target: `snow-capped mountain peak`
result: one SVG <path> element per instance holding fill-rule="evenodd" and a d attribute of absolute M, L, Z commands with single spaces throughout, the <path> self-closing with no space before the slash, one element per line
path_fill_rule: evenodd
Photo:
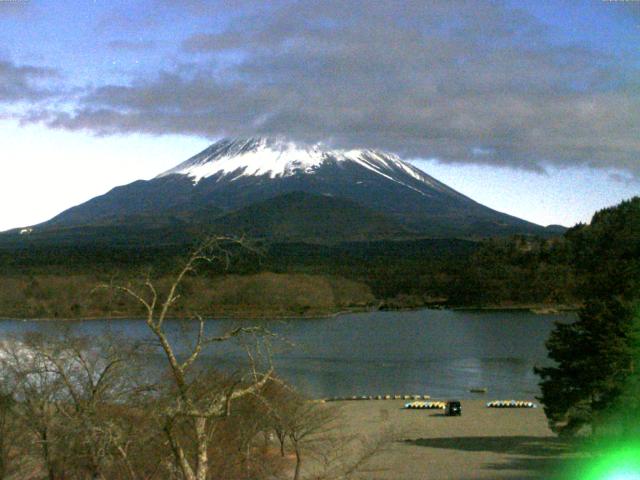
<path fill-rule="evenodd" d="M 325 152 L 317 145 L 311 146 L 304 146 L 279 138 L 252 137 L 247 139 L 227 139 L 219 141 L 200 153 L 171 169 L 159 175 L 161 177 L 173 174 L 188 175 L 196 183 L 205 178 L 220 174 L 222 176 L 232 175 L 236 178 L 243 176 L 258 176 L 267 175 L 271 178 L 293 175 L 297 172 L 304 172 L 309 173 L 324 161 Z"/>
<path fill-rule="evenodd" d="M 221 140 L 195 156 L 158 176 L 163 177 L 174 174 L 185 175 L 191 178 L 196 185 L 203 179 L 214 176 L 232 181 L 247 176 L 267 176 L 271 178 L 292 176 L 298 174 L 313 174 L 323 164 L 327 162 L 341 163 L 346 162 L 353 162 L 392 181 L 409 186 L 397 179 L 398 173 L 408 175 L 437 189 L 447 188 L 411 165 L 404 162 L 393 154 L 370 149 L 335 150 L 323 148 L 322 144 L 306 145 L 293 142 L 280 137 L 252 137 Z"/>

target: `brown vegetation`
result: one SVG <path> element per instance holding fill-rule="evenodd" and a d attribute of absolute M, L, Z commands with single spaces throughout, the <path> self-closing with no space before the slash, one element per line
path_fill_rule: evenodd
<path fill-rule="evenodd" d="M 152 340 L 137 345 L 122 338 L 79 339 L 65 332 L 27 335 L 21 338 L 6 339 L 0 345 L 0 479 L 10 478 L 59 480 L 66 479 L 167 479 L 184 480 L 301 478 L 303 459 L 312 454 L 327 458 L 349 442 L 331 434 L 337 424 L 334 411 L 324 405 L 306 400 L 275 376 L 270 356 L 270 333 L 259 327 L 239 327 L 217 336 L 207 334 L 202 316 L 194 314 L 198 329 L 195 338 L 177 340 L 165 331 L 166 321 L 181 297 L 185 280 L 194 276 L 197 264 L 224 261 L 228 253 L 224 247 L 225 238 L 215 238 L 206 241 L 192 253 L 170 283 L 161 285 L 148 277 L 137 282 L 103 284 L 98 290 L 117 301 L 124 296 L 140 306 Z M 247 366 L 238 365 L 235 374 L 224 373 L 211 355 L 204 360 L 204 352 L 214 353 L 217 346 L 237 339 L 247 355 Z M 348 478 L 357 471 L 358 459 L 351 465 L 341 461 L 332 466 L 331 478 Z M 329 470 L 314 467 L 314 478 L 324 478 Z M 159 353 L 163 360 L 154 367 L 148 361 Z M 190 340 L 186 351 L 182 345 L 183 340 Z M 294 458 L 285 454 L 290 447 Z"/>
<path fill-rule="evenodd" d="M 366 308 L 375 304 L 374 296 L 365 284 L 336 276 L 265 272 L 257 274 L 186 278 L 181 287 L 182 301 L 171 313 L 176 316 L 187 316 L 189 311 L 197 311 L 206 316 L 226 316 L 267 317 L 324 315 L 346 310 Z M 36 274 L 32 275 L 13 275 L 0 277 L 0 317 L 13 318 L 59 318 L 63 319 L 143 316 L 144 312 L 139 304 L 105 291 L 96 291 L 94 287 L 100 283 L 110 282 L 112 277 L 108 275 L 87 274 L 57 275 Z M 171 277 L 167 275 L 155 280 L 161 289 L 170 283 Z"/>

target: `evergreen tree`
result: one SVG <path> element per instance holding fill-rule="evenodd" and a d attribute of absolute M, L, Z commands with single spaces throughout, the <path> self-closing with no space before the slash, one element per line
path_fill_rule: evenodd
<path fill-rule="evenodd" d="M 557 323 L 555 328 L 546 344 L 549 351 L 549 357 L 557 364 L 551 367 L 536 369 L 536 373 L 541 376 L 542 401 L 551 428 L 557 433 L 572 434 L 585 425 L 590 425 L 594 431 L 607 410 L 616 402 L 622 393 L 632 368 L 632 353 L 630 341 L 630 332 L 633 319 L 630 308 L 624 303 L 618 300 L 589 302 L 581 311 L 579 321 L 569 324 Z"/>
<path fill-rule="evenodd" d="M 640 196 L 596 213 L 590 225 L 580 225 L 568 231 L 565 237 L 571 245 L 574 269 L 580 278 L 580 292 L 585 304 L 579 314 L 579 320 L 571 324 L 558 323 L 547 342 L 548 353 L 555 365 L 535 370 L 541 377 L 541 397 L 551 428 L 558 433 L 574 433 L 585 425 L 590 425 L 595 432 L 600 422 L 614 410 L 625 412 L 622 419 L 624 426 L 640 419 L 640 410 L 638 370 L 640 359 L 640 322 L 636 308 L 640 299 Z"/>
<path fill-rule="evenodd" d="M 628 376 L 626 380 L 625 387 L 623 392 L 614 408 L 613 422 L 621 424 L 621 433 L 629 438 L 637 439 L 640 438 L 640 302 L 637 302 L 635 306 L 631 330 L 628 337 L 631 356 L 631 362 Z"/>

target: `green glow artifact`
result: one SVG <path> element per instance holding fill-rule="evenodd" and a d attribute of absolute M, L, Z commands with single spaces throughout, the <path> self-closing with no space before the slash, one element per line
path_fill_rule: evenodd
<path fill-rule="evenodd" d="M 581 474 L 575 477 L 570 477 L 582 480 L 640 480 L 640 443 L 634 443 L 617 444 L 606 447 L 595 459 L 587 463 L 586 468 L 581 469 Z"/>

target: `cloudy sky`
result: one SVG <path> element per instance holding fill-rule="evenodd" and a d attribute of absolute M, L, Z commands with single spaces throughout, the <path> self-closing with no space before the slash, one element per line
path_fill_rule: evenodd
<path fill-rule="evenodd" d="M 446 183 L 486 205 L 541 224 L 587 222 L 594 211 L 640 192 L 640 1 L 562 0 L 405 0 L 269 0 L 138 0 L 0 0 L 0 230 L 36 223 L 122 183 L 150 177 L 177 164 L 223 136 L 282 135 L 301 142 L 322 142 L 338 148 L 369 147 L 393 151 Z"/>

